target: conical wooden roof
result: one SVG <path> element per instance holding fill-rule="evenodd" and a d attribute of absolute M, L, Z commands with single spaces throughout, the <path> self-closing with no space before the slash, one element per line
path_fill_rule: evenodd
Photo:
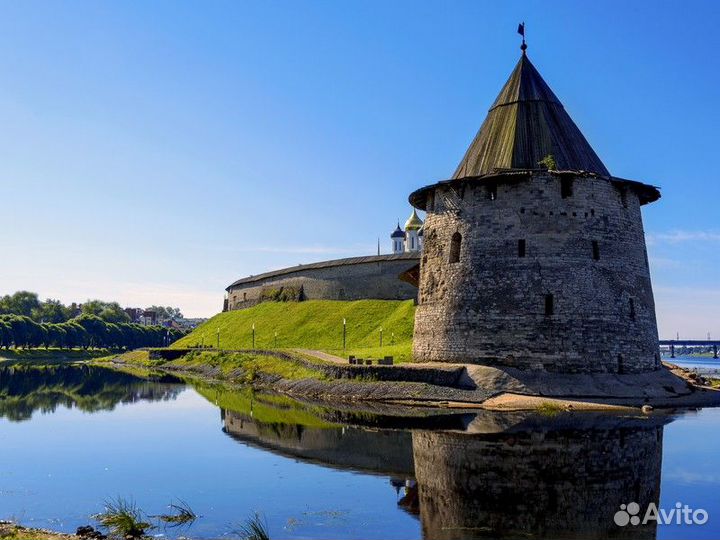
<path fill-rule="evenodd" d="M 503 169 L 539 169 L 539 162 L 549 155 L 553 155 L 557 170 L 585 171 L 610 176 L 608 171 L 557 98 L 524 53 L 489 111 L 485 120 L 454 174 L 455 179 L 482 175 Z"/>

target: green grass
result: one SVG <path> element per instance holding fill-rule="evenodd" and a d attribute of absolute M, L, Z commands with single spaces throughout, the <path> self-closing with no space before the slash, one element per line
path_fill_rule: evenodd
<path fill-rule="evenodd" d="M 248 309 L 220 313 L 171 346 L 175 348 L 193 347 L 202 344 L 217 347 L 217 333 L 220 329 L 220 349 L 252 349 L 252 325 L 255 324 L 255 349 L 300 348 L 322 350 L 341 356 L 352 355 L 377 358 L 387 355 L 395 356 L 397 362 L 410 360 L 415 307 L 412 301 L 363 300 L 359 301 L 326 301 L 316 300 L 301 302 L 267 302 Z M 343 318 L 347 320 L 346 352 L 342 350 Z M 383 347 L 379 348 L 381 327 L 383 331 Z"/>
<path fill-rule="evenodd" d="M 255 391 L 249 387 L 233 388 L 219 384 L 211 384 L 195 381 L 189 381 L 198 393 L 210 402 L 223 409 L 251 416 L 255 421 L 265 424 L 290 424 L 318 428 L 327 428 L 339 426 L 322 418 L 324 410 L 322 407 L 302 404 L 285 396 Z"/>
<path fill-rule="evenodd" d="M 254 381 L 254 375 L 260 372 L 272 375 L 276 375 L 289 380 L 295 380 L 311 378 L 318 379 L 326 378 L 320 371 L 313 370 L 299 363 L 274 356 L 257 355 L 250 353 L 242 353 L 218 351 L 204 351 L 202 352 L 191 352 L 180 359 L 167 362 L 163 365 L 173 365 L 186 367 L 199 366 L 209 366 L 218 367 L 223 375 L 228 375 L 239 369 L 245 373 L 243 381 L 249 383 Z"/>
<path fill-rule="evenodd" d="M 536 407 L 536 412 L 540 413 L 541 415 L 549 417 L 553 417 L 560 413 L 564 411 L 564 408 L 560 405 L 554 402 L 544 402 Z"/>
<path fill-rule="evenodd" d="M 77 540 L 77 536 L 51 532 L 46 530 L 40 529 L 27 528 L 13 523 L 0 522 L 0 539 L 5 540 Z"/>
<path fill-rule="evenodd" d="M 209 366 L 219 368 L 219 373 L 215 377 L 220 379 L 233 378 L 238 382 L 252 383 L 260 373 L 278 376 L 288 380 L 315 379 L 325 379 L 326 375 L 319 370 L 311 369 L 301 363 L 276 356 L 271 356 L 242 352 L 236 352 L 212 350 L 213 351 L 192 351 L 178 359 L 169 361 L 157 360 L 150 360 L 148 351 L 130 351 L 114 358 L 115 364 L 123 364 L 129 367 L 122 371 L 145 370 L 149 373 L 156 367 L 200 368 Z"/>
<path fill-rule="evenodd" d="M 108 362 L 116 362 L 130 364 L 147 367 L 152 367 L 161 363 L 155 360 L 151 360 L 149 356 L 149 351 L 145 350 L 134 350 L 125 352 L 119 355 L 108 355 L 94 359 L 94 363 L 100 364 Z"/>
<path fill-rule="evenodd" d="M 235 533 L 243 540 L 270 540 L 266 519 L 256 512 L 254 516 L 246 520 Z"/>
<path fill-rule="evenodd" d="M 94 350 L 74 349 L 66 349 L 52 348 L 46 349 L 36 348 L 34 349 L 0 349 L 0 362 L 5 362 L 17 364 L 28 363 L 36 363 L 49 364 L 89 360 L 108 355 L 108 351 L 103 349 Z"/>

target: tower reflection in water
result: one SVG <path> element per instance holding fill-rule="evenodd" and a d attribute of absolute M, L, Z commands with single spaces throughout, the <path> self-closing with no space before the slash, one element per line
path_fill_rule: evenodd
<path fill-rule="evenodd" d="M 528 429 L 521 428 L 490 434 L 467 435 L 462 433 L 417 431 L 413 432 L 413 448 L 423 535 L 427 539 L 504 538 L 531 537 L 554 538 L 655 538 L 656 528 L 653 521 L 645 525 L 618 527 L 612 519 L 623 503 L 638 502 L 643 510 L 650 502 L 659 503 L 663 427 L 640 422 L 614 426 L 604 418 L 606 426 L 583 429 L 570 425 L 540 424 Z"/>
<path fill-rule="evenodd" d="M 659 503 L 663 428 L 669 417 L 623 417 L 596 414 L 562 413 L 550 418 L 535 413 L 519 414 L 488 413 L 407 419 L 367 415 L 355 418 L 323 412 L 324 419 L 334 416 L 326 425 L 318 426 L 265 423 L 247 412 L 223 410 L 224 431 L 239 440 L 292 458 L 340 469 L 388 475 L 398 495 L 398 506 L 419 518 L 424 539 L 506 538 L 656 538 L 655 524 L 620 527 L 612 520 L 621 505 L 636 501 L 644 510 L 650 502 Z"/>

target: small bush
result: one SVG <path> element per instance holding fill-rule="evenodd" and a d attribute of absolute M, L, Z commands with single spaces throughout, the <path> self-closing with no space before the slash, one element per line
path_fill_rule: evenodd
<path fill-rule="evenodd" d="M 123 539 L 128 538 L 142 538 L 149 530 L 155 528 L 151 524 L 144 521 L 143 513 L 133 501 L 129 501 L 119 497 L 115 500 L 109 500 L 105 502 L 105 511 L 92 517 L 106 528 L 111 536 Z"/>
<path fill-rule="evenodd" d="M 553 155 L 548 153 L 543 159 L 538 162 L 538 164 L 549 170 L 557 170 L 557 164 Z"/>
<path fill-rule="evenodd" d="M 255 513 L 253 517 L 249 518 L 240 528 L 237 533 L 244 540 L 270 540 L 269 534 L 266 521 L 260 514 Z"/>
<path fill-rule="evenodd" d="M 193 522 L 197 519 L 197 516 L 185 501 L 178 500 L 178 504 L 172 503 L 168 507 L 175 513 L 171 514 L 164 514 L 156 517 L 162 521 L 168 524 L 172 527 L 189 524 Z"/>

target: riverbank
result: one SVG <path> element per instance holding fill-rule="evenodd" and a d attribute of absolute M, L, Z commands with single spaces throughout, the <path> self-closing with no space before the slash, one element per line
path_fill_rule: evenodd
<path fill-rule="evenodd" d="M 350 365 L 328 360 L 326 353 L 316 354 L 308 350 L 246 351 L 213 351 L 193 352 L 172 360 L 152 358 L 148 351 L 136 351 L 104 359 L 107 364 L 117 368 L 142 367 L 180 375 L 185 374 L 205 380 L 245 384 L 261 389 L 269 389 L 289 395 L 328 402 L 381 402 L 398 406 L 441 407 L 460 409 L 480 408 L 499 411 L 518 411 L 552 407 L 562 410 L 612 410 L 647 406 L 657 408 L 705 407 L 720 405 L 720 393 L 701 377 L 668 363 L 655 372 L 636 374 L 557 374 L 475 365 L 451 364 L 405 364 L 393 366 Z"/>
<path fill-rule="evenodd" d="M 42 363 L 50 365 L 71 362 L 80 362 L 92 360 L 110 355 L 112 353 L 106 349 L 87 349 L 75 348 L 71 349 L 51 348 L 32 348 L 28 349 L 16 348 L 11 349 L 0 349 L 0 360 L 4 365 L 15 364 L 33 364 Z"/>
<path fill-rule="evenodd" d="M 73 534 L 66 534 L 50 531 L 45 529 L 31 528 L 21 526 L 11 522 L 4 521 L 0 521 L 0 539 L 7 540 L 81 540 L 81 537 Z"/>

